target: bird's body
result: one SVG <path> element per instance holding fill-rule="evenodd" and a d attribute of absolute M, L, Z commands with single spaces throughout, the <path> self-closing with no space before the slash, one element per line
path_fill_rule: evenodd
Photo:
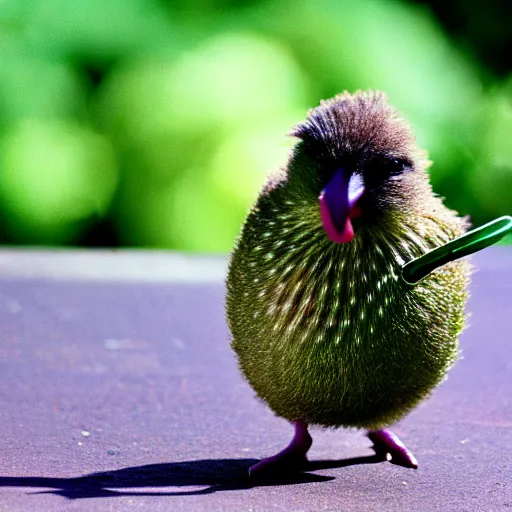
<path fill-rule="evenodd" d="M 427 394 L 440 380 L 457 355 L 457 336 L 463 325 L 466 283 L 465 261 L 455 262 L 432 274 L 415 287 L 407 286 L 399 276 L 402 263 L 462 233 L 461 222 L 439 225 L 420 216 L 406 229 L 396 231 L 396 239 L 382 237 L 376 232 L 361 233 L 351 244 L 335 245 L 326 239 L 318 219 L 292 198 L 279 209 L 270 194 L 261 198 L 244 226 L 244 234 L 231 262 L 228 306 L 233 342 L 243 372 L 257 393 L 277 414 L 290 420 L 302 418 L 308 423 L 329 426 L 350 426 L 375 428 L 397 420 Z M 419 243 L 418 224 L 429 222 L 435 233 L 429 241 Z M 300 219 L 309 217 L 312 221 L 306 235 L 300 238 Z"/>
<path fill-rule="evenodd" d="M 463 259 L 447 264 L 412 287 L 401 279 L 402 264 L 464 233 L 467 222 L 448 209 L 432 192 L 425 169 L 428 163 L 416 146 L 407 126 L 388 105 L 384 95 L 377 93 L 342 94 L 311 111 L 306 122 L 298 126 L 294 133 L 301 140 L 294 149 L 285 170 L 269 179 L 247 219 L 231 257 L 227 285 L 227 314 L 235 350 L 242 371 L 260 398 L 278 415 L 289 420 L 332 427 L 347 426 L 375 429 L 391 424 L 408 412 L 441 381 L 457 356 L 457 338 L 463 326 L 470 267 Z M 317 202 L 325 190 L 355 187 L 353 177 L 364 185 L 364 193 L 353 194 L 338 219 L 330 196 L 324 213 Z M 338 169 L 347 169 L 351 181 L 337 181 Z M 337 228 L 328 227 L 332 219 Z"/>

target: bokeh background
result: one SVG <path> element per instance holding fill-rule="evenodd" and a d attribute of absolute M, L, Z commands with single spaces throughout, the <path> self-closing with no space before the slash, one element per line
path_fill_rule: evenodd
<path fill-rule="evenodd" d="M 268 171 L 283 165 L 293 141 L 285 135 L 320 100 L 346 89 L 372 88 L 385 90 L 392 102 L 412 124 L 420 144 L 430 152 L 432 185 L 450 206 L 471 217 L 475 226 L 512 211 L 512 9 L 507 2 L 455 0 L 450 2 L 379 0 L 284 0 L 262 1 L 205 0 L 0 0 L 0 244 L 155 247 L 191 251 L 227 252 Z"/>

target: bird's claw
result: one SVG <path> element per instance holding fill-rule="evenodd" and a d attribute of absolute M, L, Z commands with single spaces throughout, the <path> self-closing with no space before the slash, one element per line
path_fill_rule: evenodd
<path fill-rule="evenodd" d="M 369 439 L 373 442 L 373 448 L 376 454 L 383 457 L 383 459 L 387 458 L 388 453 L 391 457 L 391 462 L 398 465 L 408 468 L 417 469 L 418 463 L 414 456 L 397 436 L 388 430 L 380 430 L 376 431 L 369 431 L 367 435 Z"/>
<path fill-rule="evenodd" d="M 289 445 L 277 454 L 267 458 L 263 459 L 249 468 L 249 479 L 260 479 L 275 475 L 287 473 L 298 472 L 304 468 L 308 461 L 306 455 L 312 444 L 312 439 L 308 431 L 307 424 L 301 420 L 297 420 L 293 422 L 295 430 L 294 436 Z"/>

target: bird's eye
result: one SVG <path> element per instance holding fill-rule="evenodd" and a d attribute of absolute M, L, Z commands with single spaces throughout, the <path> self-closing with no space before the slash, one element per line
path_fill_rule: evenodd
<path fill-rule="evenodd" d="M 396 159 L 385 159 L 383 162 L 383 169 L 388 176 L 398 176 L 406 170 L 411 167 L 410 163 L 403 159 L 394 158 Z"/>
<path fill-rule="evenodd" d="M 364 169 L 365 181 L 370 187 L 378 187 L 386 182 L 398 179 L 403 175 L 403 173 L 412 168 L 412 164 L 407 160 L 399 158 L 392 158 L 385 156 L 380 156 L 371 160 L 366 164 Z"/>
<path fill-rule="evenodd" d="M 384 157 L 380 157 L 371 161 L 368 166 L 368 172 L 374 180 L 378 181 L 400 176 L 404 172 L 412 167 L 411 163 L 404 159 Z"/>

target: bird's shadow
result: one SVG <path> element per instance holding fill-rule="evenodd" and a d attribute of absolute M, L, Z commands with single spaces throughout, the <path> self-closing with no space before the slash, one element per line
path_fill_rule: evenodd
<path fill-rule="evenodd" d="M 377 455 L 339 460 L 310 461 L 301 471 L 293 471 L 274 474 L 263 480 L 253 481 L 248 478 L 248 468 L 255 463 L 257 459 L 209 459 L 148 465 L 90 474 L 86 476 L 67 478 L 27 477 L 0 477 L 0 487 L 20 487 L 54 489 L 39 492 L 58 495 L 71 499 L 129 496 L 171 496 L 204 495 L 222 491 L 231 491 L 248 489 L 259 486 L 291 485 L 295 484 L 330 481 L 335 477 L 318 475 L 309 472 L 311 471 L 382 462 L 383 458 Z M 179 489 L 158 492 L 158 488 L 168 488 L 174 487 Z M 189 487 L 194 489 L 180 489 Z"/>

